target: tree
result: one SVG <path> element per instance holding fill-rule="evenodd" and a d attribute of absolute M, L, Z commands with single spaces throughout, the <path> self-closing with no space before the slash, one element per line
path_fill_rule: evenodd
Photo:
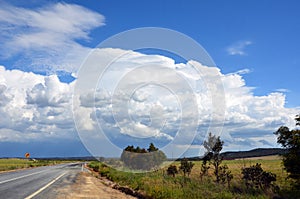
<path fill-rule="evenodd" d="M 153 143 L 151 143 L 148 150 L 141 148 L 138 145 L 136 148 L 133 146 L 127 146 L 123 151 L 121 155 L 121 159 L 124 163 L 124 165 L 131 169 L 142 170 L 150 170 L 155 168 L 162 164 L 166 159 L 166 155 L 161 151 L 157 148 L 155 147 Z"/>
<path fill-rule="evenodd" d="M 185 178 L 187 173 L 188 177 L 189 176 L 194 165 L 194 163 L 190 161 L 189 162 L 187 158 L 183 158 L 182 160 L 181 158 L 181 161 L 179 169 L 182 171 L 183 171 L 184 175 Z"/>
<path fill-rule="evenodd" d="M 158 151 L 158 148 L 155 147 L 153 143 L 150 143 L 149 148 L 146 150 L 149 152 L 153 152 Z"/>
<path fill-rule="evenodd" d="M 285 169 L 288 173 L 290 178 L 294 179 L 297 187 L 300 187 L 300 131 L 299 129 L 295 129 L 291 130 L 287 127 L 286 126 L 282 126 L 273 134 L 277 135 L 277 143 L 281 144 L 287 151 L 283 156 L 283 164 L 285 168 Z M 295 119 L 296 121 L 296 126 L 300 126 L 300 115 L 297 115 Z"/>
<path fill-rule="evenodd" d="M 204 141 L 204 147 L 206 150 L 205 154 L 202 160 L 200 175 L 201 180 L 203 176 L 208 174 L 208 171 L 210 168 L 207 164 L 208 161 L 210 166 L 211 165 L 212 165 L 214 170 L 214 174 L 216 178 L 216 182 L 219 183 L 225 184 L 227 181 L 228 187 L 230 187 L 230 183 L 233 178 L 233 176 L 227 165 L 221 165 L 223 158 L 220 153 L 223 147 L 224 142 L 220 140 L 220 136 L 216 136 L 211 134 L 210 132 L 207 141 Z"/>
<path fill-rule="evenodd" d="M 221 151 L 223 147 L 224 142 L 222 141 L 221 140 L 219 136 L 217 138 L 216 136 L 209 133 L 209 136 L 207 141 L 204 141 L 204 147 L 206 150 L 206 155 L 209 160 L 209 162 L 214 168 L 214 173 L 216 178 L 216 182 L 218 183 L 220 182 L 220 178 L 219 169 L 223 159 L 220 154 Z"/>
<path fill-rule="evenodd" d="M 170 175 L 172 175 L 174 178 L 175 176 L 178 172 L 178 170 L 176 166 L 177 165 L 170 165 L 167 170 L 167 174 Z"/>

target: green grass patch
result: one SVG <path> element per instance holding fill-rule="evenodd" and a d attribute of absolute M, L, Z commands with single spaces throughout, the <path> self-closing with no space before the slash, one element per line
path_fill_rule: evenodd
<path fill-rule="evenodd" d="M 35 167 L 42 166 L 52 165 L 65 162 L 67 161 L 46 160 L 38 160 L 24 159 L 12 158 L 8 158 L 6 159 L 0 159 L 0 171 L 5 171 L 18 169 Z"/>

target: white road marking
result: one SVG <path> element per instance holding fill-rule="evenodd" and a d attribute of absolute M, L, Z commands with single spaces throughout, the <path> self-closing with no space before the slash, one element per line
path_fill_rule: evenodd
<path fill-rule="evenodd" d="M 32 198 L 44 190 L 50 186 L 60 178 L 68 172 L 65 172 L 63 173 L 53 180 L 46 185 L 30 195 L 25 198 L 26 199 L 30 199 Z"/>
<path fill-rule="evenodd" d="M 1 184 L 12 181 L 20 179 L 26 177 L 40 173 L 45 172 L 45 170 L 44 170 L 37 172 L 28 174 L 23 176 L 21 176 L 14 178 L 3 181 L 0 182 L 0 184 Z"/>

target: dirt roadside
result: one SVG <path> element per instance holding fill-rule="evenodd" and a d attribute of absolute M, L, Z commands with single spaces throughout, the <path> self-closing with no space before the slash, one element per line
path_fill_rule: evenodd
<path fill-rule="evenodd" d="M 103 182 L 99 179 L 86 172 L 82 172 L 77 175 L 75 182 L 67 186 L 61 187 L 57 190 L 57 197 L 55 198 L 63 199 L 61 198 L 68 199 L 80 199 L 85 198 L 98 199 L 134 199 L 135 197 L 127 195 L 104 184 L 106 182 Z"/>

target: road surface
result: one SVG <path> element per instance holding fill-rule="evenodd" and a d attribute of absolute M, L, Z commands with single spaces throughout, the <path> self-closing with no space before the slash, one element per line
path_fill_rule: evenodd
<path fill-rule="evenodd" d="M 68 164 L 63 164 L 52 166 L 48 166 L 16 171 L 1 173 L 0 176 L 0 198 L 14 198 L 12 199 L 24 198 L 28 199 L 35 198 L 55 198 L 55 192 L 51 191 L 51 186 L 60 181 L 66 178 L 75 178 L 76 175 L 81 172 L 83 163 L 70 163 Z"/>
<path fill-rule="evenodd" d="M 87 172 L 81 172 L 84 170 L 82 164 L 84 163 L 71 163 L 67 164 L 62 164 L 58 165 L 41 167 L 29 169 L 0 173 L 0 198 L 11 199 L 48 199 L 63 198 L 67 199 L 88 198 L 115 199 L 130 199 L 134 198 L 104 185 L 101 181 Z"/>

